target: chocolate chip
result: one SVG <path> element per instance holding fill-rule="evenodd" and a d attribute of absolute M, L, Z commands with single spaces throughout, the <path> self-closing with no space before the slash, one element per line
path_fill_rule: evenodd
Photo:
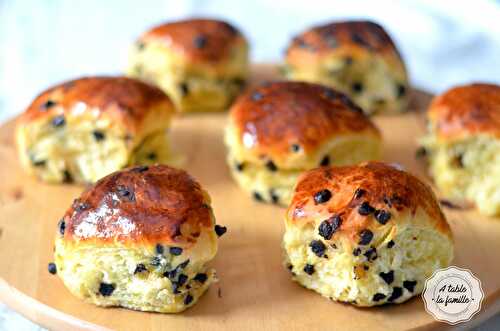
<path fill-rule="evenodd" d="M 403 281 L 403 287 L 407 289 L 409 292 L 413 292 L 415 287 L 417 283 L 417 281 Z"/>
<path fill-rule="evenodd" d="M 427 156 L 428 154 L 428 152 L 426 148 L 422 146 L 418 148 L 415 153 L 416 158 L 423 158 Z"/>
<path fill-rule="evenodd" d="M 188 95 L 189 91 L 189 87 L 187 83 L 185 82 L 183 82 L 178 85 L 178 86 L 181 92 L 181 94 L 183 97 Z"/>
<path fill-rule="evenodd" d="M 169 250 L 170 254 L 176 256 L 181 255 L 183 251 L 184 250 L 180 247 L 170 247 Z"/>
<path fill-rule="evenodd" d="M 42 167 L 46 165 L 46 160 L 32 160 L 32 162 L 33 166 L 38 167 Z"/>
<path fill-rule="evenodd" d="M 353 33 L 351 36 L 352 41 L 362 46 L 367 48 L 371 48 L 371 45 L 360 35 L 356 33 Z"/>
<path fill-rule="evenodd" d="M 358 247 L 353 250 L 353 255 L 355 256 L 359 256 L 361 253 L 361 248 Z"/>
<path fill-rule="evenodd" d="M 164 248 L 161 244 L 157 244 L 155 247 L 155 249 L 156 253 L 161 255 L 162 254 L 164 253 Z"/>
<path fill-rule="evenodd" d="M 150 264 L 155 267 L 159 266 L 161 264 L 161 260 L 162 260 L 160 256 L 154 256 L 151 261 Z"/>
<path fill-rule="evenodd" d="M 135 196 L 134 192 L 130 189 L 124 186 L 120 185 L 118 185 L 116 189 L 116 191 L 117 193 L 120 198 L 124 198 L 131 202 L 134 202 L 135 200 Z"/>
<path fill-rule="evenodd" d="M 99 289 L 99 293 L 104 296 L 108 296 L 112 295 L 112 294 L 115 289 L 115 285 L 111 284 L 103 283 L 101 283 Z"/>
<path fill-rule="evenodd" d="M 374 214 L 375 218 L 379 223 L 383 225 L 387 223 L 390 219 L 391 218 L 391 214 L 389 211 L 383 210 L 376 210 Z"/>
<path fill-rule="evenodd" d="M 269 192 L 272 203 L 277 204 L 279 203 L 279 197 L 276 193 L 274 189 L 270 189 L 270 192 Z"/>
<path fill-rule="evenodd" d="M 179 294 L 180 292 L 178 288 L 180 287 L 176 282 L 172 282 L 172 292 L 175 294 Z"/>
<path fill-rule="evenodd" d="M 95 140 L 97 141 L 101 141 L 105 139 L 105 135 L 102 131 L 94 130 L 92 133 Z"/>
<path fill-rule="evenodd" d="M 57 272 L 57 268 L 55 263 L 51 262 L 49 263 L 48 264 L 48 272 L 51 274 L 56 274 Z"/>
<path fill-rule="evenodd" d="M 193 300 L 193 296 L 191 294 L 187 294 L 185 298 L 184 299 L 184 303 L 185 305 L 189 305 Z"/>
<path fill-rule="evenodd" d="M 394 280 L 394 271 L 392 270 L 388 272 L 380 272 L 379 275 L 389 286 Z"/>
<path fill-rule="evenodd" d="M 363 84 L 360 82 L 356 82 L 352 84 L 351 88 L 354 93 L 361 93 L 363 90 Z"/>
<path fill-rule="evenodd" d="M 398 84 L 397 87 L 397 97 L 399 98 L 403 97 L 406 93 L 406 86 L 402 84 Z"/>
<path fill-rule="evenodd" d="M 64 170 L 63 173 L 63 183 L 71 183 L 73 182 L 73 178 L 71 174 L 68 170 Z"/>
<path fill-rule="evenodd" d="M 328 166 L 330 163 L 330 159 L 328 155 L 324 156 L 320 163 L 320 166 Z"/>
<path fill-rule="evenodd" d="M 318 229 L 320 237 L 321 236 L 327 240 L 331 239 L 332 235 L 340 228 L 342 221 L 341 217 L 339 215 L 335 215 L 333 216 L 327 220 L 323 221 L 320 225 Z"/>
<path fill-rule="evenodd" d="M 460 168 L 464 168 L 463 155 L 462 153 L 458 153 L 458 154 L 454 156 L 451 162 L 453 166 Z"/>
<path fill-rule="evenodd" d="M 193 279 L 198 282 L 202 284 L 204 284 L 208 278 L 208 276 L 204 273 L 198 273 L 198 275 L 197 273 Z"/>
<path fill-rule="evenodd" d="M 391 295 L 388 299 L 389 302 L 395 301 L 397 299 L 402 296 L 403 292 L 403 289 L 400 287 L 394 287 Z"/>
<path fill-rule="evenodd" d="M 363 255 L 367 258 L 368 261 L 372 261 L 376 260 L 378 256 L 377 251 L 375 247 L 372 247 L 366 251 L 365 252 Z"/>
<path fill-rule="evenodd" d="M 309 245 L 313 253 L 319 257 L 321 257 L 324 255 L 326 248 L 322 241 L 318 240 L 313 240 Z"/>
<path fill-rule="evenodd" d="M 345 57 L 344 60 L 344 64 L 347 66 L 351 65 L 353 62 L 353 61 L 352 57 Z"/>
<path fill-rule="evenodd" d="M 190 261 L 188 258 L 187 260 L 183 262 L 176 267 L 176 269 L 180 270 L 181 269 L 185 269 L 189 263 Z"/>
<path fill-rule="evenodd" d="M 179 287 L 183 286 L 187 281 L 188 279 L 187 275 L 183 274 L 180 274 L 178 278 L 177 283 Z"/>
<path fill-rule="evenodd" d="M 272 160 L 268 160 L 270 161 L 267 161 L 266 165 L 267 169 L 273 172 L 277 171 L 278 169 L 277 167 Z"/>
<path fill-rule="evenodd" d="M 66 122 L 65 119 L 64 115 L 61 115 L 54 117 L 51 122 L 52 126 L 57 127 L 55 128 L 64 126 Z"/>
<path fill-rule="evenodd" d="M 252 100 L 254 101 L 258 101 L 262 99 L 263 98 L 263 94 L 259 92 L 254 92 L 251 97 Z"/>
<path fill-rule="evenodd" d="M 363 229 L 359 234 L 360 238 L 359 244 L 362 245 L 366 245 L 370 243 L 373 237 L 373 232 L 367 229 Z"/>
<path fill-rule="evenodd" d="M 145 48 L 145 44 L 142 42 L 138 42 L 137 41 L 136 46 L 138 50 L 143 50 Z"/>
<path fill-rule="evenodd" d="M 206 46 L 207 42 L 208 41 L 206 36 L 202 35 L 199 35 L 195 37 L 193 41 L 195 47 L 199 49 L 203 48 Z"/>
<path fill-rule="evenodd" d="M 140 173 L 142 173 L 149 170 L 149 167 L 147 166 L 140 166 L 133 168 L 132 171 Z"/>
<path fill-rule="evenodd" d="M 386 298 L 386 295 L 385 295 L 381 293 L 377 293 L 373 295 L 372 301 L 377 302 Z"/>
<path fill-rule="evenodd" d="M 332 196 L 332 194 L 328 189 L 324 189 L 314 194 L 314 200 L 316 204 L 320 204 L 329 201 Z"/>
<path fill-rule="evenodd" d="M 147 271 L 147 269 L 145 265 L 143 264 L 137 264 L 137 265 L 134 271 L 134 274 L 140 273 L 146 271 Z"/>
<path fill-rule="evenodd" d="M 299 152 L 301 148 L 300 145 L 296 144 L 292 144 L 294 145 L 291 145 L 291 150 L 294 152 Z"/>
<path fill-rule="evenodd" d="M 392 248 L 395 244 L 396 243 L 392 240 L 390 240 L 387 245 L 387 248 Z"/>
<path fill-rule="evenodd" d="M 64 218 L 62 219 L 58 222 L 58 230 L 61 235 L 64 235 L 66 226 L 66 224 L 64 220 Z"/>
<path fill-rule="evenodd" d="M 223 235 L 227 232 L 227 227 L 216 224 L 214 228 L 215 232 L 217 235 L 219 237 Z"/>
<path fill-rule="evenodd" d="M 315 272 L 315 270 L 314 266 L 310 264 L 306 264 L 303 269 L 306 274 L 311 275 Z"/>
<path fill-rule="evenodd" d="M 261 202 L 264 201 L 260 193 L 256 192 L 253 193 L 253 198 L 257 201 Z"/>
<path fill-rule="evenodd" d="M 367 216 L 374 212 L 375 210 L 376 209 L 369 205 L 370 204 L 366 201 L 365 201 L 359 206 L 358 211 L 358 213 L 363 216 Z"/>
<path fill-rule="evenodd" d="M 235 169 L 239 172 L 243 171 L 245 166 L 246 165 L 242 162 L 243 163 L 236 162 L 235 165 Z"/>
<path fill-rule="evenodd" d="M 359 199 L 367 192 L 364 189 L 358 188 L 354 193 L 354 199 Z"/>
<path fill-rule="evenodd" d="M 54 106 L 57 104 L 56 102 L 49 99 L 50 100 L 48 100 L 40 106 L 40 109 L 41 111 L 45 111 Z"/>

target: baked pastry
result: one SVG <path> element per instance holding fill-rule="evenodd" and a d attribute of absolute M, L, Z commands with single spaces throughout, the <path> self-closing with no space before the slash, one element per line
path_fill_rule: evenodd
<path fill-rule="evenodd" d="M 76 199 L 59 223 L 55 243 L 55 266 L 58 274 L 72 294 L 88 302 L 101 306 L 119 306 L 137 310 L 174 313 L 182 311 L 196 303 L 199 298 L 216 279 L 214 270 L 206 265 L 215 257 L 217 250 L 217 237 L 225 232 L 225 227 L 215 224 L 209 196 L 192 177 L 184 171 L 162 165 L 133 167 L 113 173 L 100 180 Z"/>
<path fill-rule="evenodd" d="M 67 82 L 49 89 L 36 97 L 17 122 L 16 137 L 20 161 L 26 171 L 45 181 L 54 183 L 67 182 L 94 182 L 105 175 L 131 164 L 166 163 L 172 161 L 166 134 L 175 108 L 170 100 L 160 89 L 130 78 L 118 77 L 88 77 Z"/>
<path fill-rule="evenodd" d="M 381 152 L 381 137 L 377 128 L 348 97 L 329 88 L 314 84 L 298 82 L 274 82 L 263 84 L 241 96 L 231 108 L 229 124 L 226 129 L 225 141 L 228 148 L 228 162 L 233 176 L 241 187 L 253 195 L 256 200 L 270 202 L 286 206 L 290 201 L 293 187 L 300 172 L 320 166 L 353 164 L 366 160 L 379 159 Z"/>
<path fill-rule="evenodd" d="M 336 22 L 312 28 L 295 37 L 287 48 L 284 71 L 286 77 L 293 80 L 306 81 L 318 83 L 332 87 L 349 95 L 367 114 L 400 112 L 406 110 L 407 104 L 408 78 L 404 63 L 392 39 L 380 25 L 369 21 L 347 21 L 345 22 Z"/>
<path fill-rule="evenodd" d="M 347 302 L 363 307 L 392 303 L 401 303 L 422 292 L 426 280 L 435 270 L 449 265 L 453 256 L 453 242 L 450 228 L 431 189 L 411 174 L 384 163 L 370 162 L 354 166 L 318 168 L 304 173 L 298 181 L 291 204 L 287 210 L 283 243 L 286 265 L 293 275 L 293 279 L 305 287 L 311 289 L 332 300 Z"/>
<path fill-rule="evenodd" d="M 453 88 L 433 100 L 427 112 L 428 126 L 428 134 L 421 142 L 426 152 L 430 167 L 430 172 L 437 186 L 445 197 L 458 202 L 471 202 L 475 204 L 481 213 L 488 215 L 500 215 L 500 86 L 491 84 L 471 84 Z"/>
<path fill-rule="evenodd" d="M 190 19 L 159 25 L 144 33 L 134 45 L 129 59 L 128 75 L 156 84 L 161 88 L 172 98 L 179 109 L 183 112 L 225 110 L 245 85 L 248 69 L 248 44 L 243 35 L 234 27 L 226 22 L 208 19 Z"/>

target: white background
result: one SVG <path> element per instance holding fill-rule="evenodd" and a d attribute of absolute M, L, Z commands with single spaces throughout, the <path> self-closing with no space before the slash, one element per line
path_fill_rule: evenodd
<path fill-rule="evenodd" d="M 240 28 L 250 40 L 252 48 L 252 59 L 256 62 L 279 62 L 289 39 L 295 34 L 312 25 L 336 19 L 357 18 L 370 18 L 384 25 L 399 46 L 408 65 L 413 85 L 438 93 L 455 84 L 481 80 L 500 83 L 500 1 L 474 0 L 469 1 L 435 0 L 379 1 L 293 0 L 253 0 L 249 1 L 223 0 L 144 0 L 140 1 L 110 0 L 65 1 L 61 0 L 32 1 L 0 0 L 0 122 L 22 111 L 39 92 L 53 84 L 83 75 L 96 74 L 118 74 L 125 67 L 128 47 L 139 34 L 149 27 L 167 20 L 193 16 L 212 16 L 227 19 Z M 34 326 L 0 307 L 0 330 L 33 330 Z M 500 330 L 500 316 L 496 320 L 481 330 Z"/>

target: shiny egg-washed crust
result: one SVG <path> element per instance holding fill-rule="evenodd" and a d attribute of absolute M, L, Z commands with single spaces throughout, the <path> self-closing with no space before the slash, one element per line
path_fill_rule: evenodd
<path fill-rule="evenodd" d="M 158 243 L 167 244 L 179 243 L 188 247 L 195 244 L 202 231 L 213 231 L 213 216 L 208 195 L 194 179 L 184 171 L 163 165 L 143 166 L 134 167 L 113 173 L 103 178 L 87 190 L 76 200 L 65 214 L 63 218 L 66 224 L 66 230 L 63 237 L 65 241 L 97 243 L 103 245 L 119 242 L 125 245 L 134 245 L 153 246 Z M 184 227 L 189 233 L 183 231 Z"/>
<path fill-rule="evenodd" d="M 329 54 L 333 51 L 337 51 L 343 49 L 348 49 L 355 54 L 357 50 L 374 52 L 392 57 L 399 62 L 401 62 L 401 57 L 394 43 L 390 37 L 382 27 L 374 22 L 366 21 L 347 21 L 345 22 L 336 22 L 311 28 L 293 39 L 286 52 L 287 61 L 292 64 L 305 63 L 316 60 L 318 58 Z"/>
<path fill-rule="evenodd" d="M 316 215 L 339 215 L 343 221 L 337 233 L 348 238 L 353 242 L 359 242 L 359 232 L 367 228 L 374 229 L 382 226 L 372 217 L 366 217 L 359 214 L 357 209 L 364 201 L 377 210 L 394 210 L 400 213 L 408 211 L 414 216 L 418 208 L 422 208 L 433 222 L 434 229 L 451 238 L 451 230 L 430 187 L 409 173 L 399 170 L 392 166 L 381 162 L 367 162 L 356 166 L 334 167 L 324 167 L 315 169 L 302 174 L 297 183 L 292 201 L 287 213 L 287 222 L 299 225 L 312 221 Z M 332 195 L 331 199 L 325 203 L 316 204 L 314 198 L 315 194 L 324 189 L 328 189 Z M 363 194 L 357 198 L 355 193 L 357 189 L 364 190 Z M 390 222 L 398 222 L 401 218 L 393 217 Z"/>
<path fill-rule="evenodd" d="M 232 48 L 241 43 L 246 43 L 245 39 L 237 29 L 227 22 L 217 20 L 200 18 L 185 20 L 163 24 L 153 28 L 139 38 L 139 42 L 162 41 L 167 47 L 171 47 L 180 52 L 195 62 L 216 63 L 225 60 L 231 56 L 230 52 Z"/>
<path fill-rule="evenodd" d="M 169 118 L 175 111 L 174 106 L 167 95 L 158 88 L 135 79 L 123 77 L 114 77 L 85 77 L 63 83 L 53 87 L 38 95 L 28 108 L 21 116 L 20 123 L 28 123 L 43 117 L 52 117 L 56 115 L 68 113 L 80 108 L 100 114 L 104 114 L 124 124 L 130 132 L 139 132 L 142 128 L 143 121 L 157 105 L 163 104 Z M 46 107 L 47 102 L 53 103 L 50 107 Z"/>
<path fill-rule="evenodd" d="M 435 130 L 435 132 L 439 138 L 448 139 L 457 139 L 471 135 L 485 133 L 500 139 L 500 86 L 492 84 L 485 84 L 477 83 L 453 88 L 434 98 L 428 110 L 428 117 Z"/>
<path fill-rule="evenodd" d="M 330 138 L 336 135 L 365 132 L 371 132 L 378 137 L 380 133 L 370 119 L 363 114 L 362 110 L 345 95 L 330 88 L 315 84 L 300 82 L 268 82 L 240 96 L 230 110 L 231 122 L 239 134 L 240 142 L 244 145 L 244 135 L 250 136 L 254 144 L 250 149 L 254 155 L 267 155 L 279 160 L 292 152 L 292 145 L 299 145 L 306 153 L 312 153 Z"/>

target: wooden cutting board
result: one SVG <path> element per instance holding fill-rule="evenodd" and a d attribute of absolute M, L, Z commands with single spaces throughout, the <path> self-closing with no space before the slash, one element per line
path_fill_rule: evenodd
<path fill-rule="evenodd" d="M 282 267 L 281 239 L 284 229 L 283 220 L 285 209 L 255 202 L 242 192 L 231 179 L 225 161 L 226 152 L 223 143 L 223 129 L 226 119 L 226 113 L 183 116 L 175 121 L 172 130 L 172 140 L 177 150 L 186 156 L 185 167 L 211 194 L 218 223 L 228 226 L 229 232 L 220 239 L 219 253 L 214 263 L 220 279 L 195 306 L 182 314 L 172 315 L 139 312 L 115 308 L 101 308 L 81 302 L 68 293 L 58 277 L 50 275 L 47 271 L 47 264 L 52 261 L 53 238 L 58 220 L 72 201 L 82 191 L 82 187 L 47 185 L 27 176 L 21 171 L 16 156 L 13 138 L 14 120 L 0 127 L 0 290 L 0 300 L 34 321 L 50 329 L 62 330 L 101 329 L 107 328 L 125 330 L 375 330 L 440 330 L 452 328 L 446 324 L 438 322 L 425 312 L 421 298 L 417 297 L 404 304 L 367 309 L 329 301 L 291 281 L 288 271 Z M 444 209 L 455 235 L 456 251 L 454 265 L 471 269 L 480 279 L 486 296 L 481 313 L 470 322 L 453 329 L 468 328 L 500 311 L 500 220 L 483 217 L 471 210 L 467 211 Z M 426 108 L 430 95 L 413 91 L 412 96 L 412 111 L 404 115 L 388 117 L 376 117 L 375 122 L 382 129 L 385 142 L 385 160 L 398 163 L 426 180 L 424 166 L 415 159 L 416 139 L 422 135 L 424 127 L 420 110 Z M 255 66 L 254 82 L 277 77 L 275 66 Z"/>

